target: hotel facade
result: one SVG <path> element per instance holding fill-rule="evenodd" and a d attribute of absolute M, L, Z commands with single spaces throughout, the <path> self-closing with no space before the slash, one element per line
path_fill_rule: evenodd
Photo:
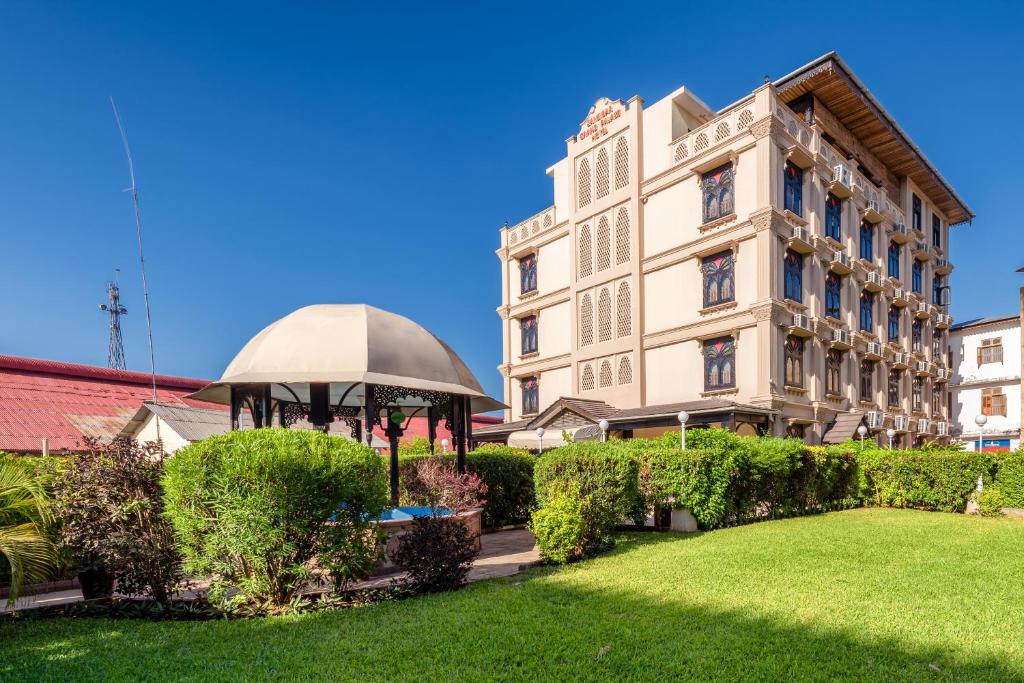
<path fill-rule="evenodd" d="M 648 107 L 641 98 L 596 101 L 566 145 L 566 156 L 546 170 L 553 185 L 553 205 L 500 231 L 502 362 L 507 425 L 485 428 L 478 441 L 533 433 L 537 427 L 580 429 L 601 418 L 623 436 L 651 435 L 679 425 L 675 414 L 685 408 L 695 423 L 721 425 L 745 433 L 791 434 L 815 443 L 848 439 L 862 423 L 877 435 L 892 427 L 905 444 L 949 438 L 948 383 L 949 228 L 972 218 L 973 213 L 836 54 L 831 53 L 715 112 L 684 86 Z"/>

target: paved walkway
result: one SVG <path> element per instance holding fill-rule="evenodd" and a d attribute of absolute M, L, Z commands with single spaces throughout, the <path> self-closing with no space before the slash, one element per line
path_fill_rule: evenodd
<path fill-rule="evenodd" d="M 515 529 L 481 535 L 481 554 L 475 561 L 468 577 L 470 582 L 516 574 L 533 565 L 539 563 L 540 557 L 534 537 L 529 531 L 522 529 Z M 21 597 L 14 606 L 13 610 L 19 610 L 80 602 L 83 598 L 80 590 L 74 589 Z M 357 584 L 355 588 L 382 587 L 402 577 L 403 573 L 397 573 L 371 579 Z M 9 611 L 6 599 L 0 599 L 0 612 Z"/>

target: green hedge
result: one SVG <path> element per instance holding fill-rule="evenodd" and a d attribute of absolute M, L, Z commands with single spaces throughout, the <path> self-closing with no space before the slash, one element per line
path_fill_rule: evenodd
<path fill-rule="evenodd" d="M 1024 508 L 1024 451 L 1019 450 L 1014 453 L 999 456 L 997 460 L 998 471 L 995 477 L 995 483 L 1002 494 L 1005 507 Z"/>
<path fill-rule="evenodd" d="M 521 524 L 527 521 L 534 503 L 534 458 L 524 450 L 502 446 L 484 445 L 467 454 L 467 470 L 481 478 L 488 488 L 482 515 L 482 523 L 485 528 L 497 528 L 512 524 Z M 403 503 L 414 504 L 419 503 L 408 496 L 409 484 L 415 476 L 415 462 L 432 456 L 416 453 L 400 456 L 400 490 Z M 450 453 L 443 457 L 454 463 L 455 456 Z"/>
<path fill-rule="evenodd" d="M 857 454 L 857 460 L 862 478 L 861 497 L 868 504 L 885 506 L 954 512 L 963 512 L 976 487 L 979 476 L 991 482 L 996 468 L 996 459 L 990 454 L 949 450 L 927 449 L 914 451 L 871 449 Z"/>

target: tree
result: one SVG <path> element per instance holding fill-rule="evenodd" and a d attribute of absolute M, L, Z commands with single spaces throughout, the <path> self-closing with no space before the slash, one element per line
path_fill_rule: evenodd
<path fill-rule="evenodd" d="M 12 604 L 19 596 L 24 584 L 45 581 L 52 573 L 58 560 L 56 547 L 46 535 L 44 526 L 50 519 L 45 476 L 38 475 L 28 466 L 13 459 L 0 459 L 0 554 L 7 563 L 10 573 L 10 586 L 8 604 Z"/>

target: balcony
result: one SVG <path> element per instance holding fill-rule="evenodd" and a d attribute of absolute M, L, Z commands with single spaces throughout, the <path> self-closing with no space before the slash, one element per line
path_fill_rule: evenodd
<path fill-rule="evenodd" d="M 873 292 L 880 292 L 884 288 L 882 275 L 878 271 L 867 272 L 866 279 L 864 285 L 864 289 Z"/>
<path fill-rule="evenodd" d="M 936 329 L 942 330 L 947 329 L 951 326 L 953 321 L 951 315 L 943 313 L 937 313 L 935 321 L 935 325 Z"/>
<path fill-rule="evenodd" d="M 789 334 L 801 337 L 809 337 L 813 336 L 813 331 L 810 319 L 806 314 L 797 313 L 792 316 L 791 324 L 788 327 Z"/>
<path fill-rule="evenodd" d="M 872 193 L 875 198 L 868 198 L 861 218 L 867 221 L 876 224 L 880 223 L 885 219 L 881 212 L 881 207 L 877 197 L 877 192 L 873 191 Z"/>
<path fill-rule="evenodd" d="M 946 275 L 953 271 L 953 265 L 945 258 L 939 257 L 935 259 L 934 266 L 935 273 Z"/>
<path fill-rule="evenodd" d="M 914 364 L 914 372 L 917 377 L 926 377 L 932 374 L 931 364 L 926 361 L 916 361 Z"/>
<path fill-rule="evenodd" d="M 863 357 L 868 360 L 878 361 L 883 359 L 884 355 L 883 352 L 883 348 L 881 344 L 877 342 L 868 342 L 866 345 L 866 350 Z"/>
<path fill-rule="evenodd" d="M 910 355 L 904 352 L 896 352 L 893 357 L 892 366 L 895 369 L 907 369 L 911 363 Z"/>
<path fill-rule="evenodd" d="M 909 236 L 907 228 L 905 224 L 901 222 L 894 222 L 887 231 L 891 240 L 901 244 L 906 244 L 909 240 Z"/>
<path fill-rule="evenodd" d="M 800 226 L 794 226 L 790 237 L 788 241 L 789 248 L 798 253 L 805 254 L 812 253 L 814 249 L 811 236 L 807 228 Z"/>
<path fill-rule="evenodd" d="M 913 309 L 915 317 L 919 319 L 927 319 L 931 317 L 931 305 L 925 302 L 919 302 Z"/>
<path fill-rule="evenodd" d="M 851 171 L 849 167 L 843 164 L 838 164 L 833 167 L 833 172 L 832 179 L 829 186 L 829 192 L 839 198 L 847 198 L 851 196 L 853 184 Z"/>
<path fill-rule="evenodd" d="M 931 259 L 933 255 L 927 243 L 922 240 L 915 240 L 913 244 L 912 252 L 914 259 L 921 261 L 927 261 Z"/>
<path fill-rule="evenodd" d="M 899 307 L 905 307 L 909 305 L 909 296 L 907 292 L 908 291 L 903 288 L 898 287 L 893 290 L 892 301 L 892 305 Z"/>
<path fill-rule="evenodd" d="M 887 220 L 891 221 L 894 224 L 905 225 L 905 217 L 904 213 L 897 203 L 895 202 L 886 195 L 884 199 L 884 214 Z M 906 234 L 905 227 L 903 233 Z"/>
<path fill-rule="evenodd" d="M 936 373 L 935 380 L 938 383 L 945 383 L 950 381 L 951 375 L 951 370 L 948 368 L 939 368 Z"/>
<path fill-rule="evenodd" d="M 513 246 L 523 242 L 555 225 L 555 207 L 553 206 L 540 212 L 513 226 L 506 228 L 507 242 L 508 246 Z"/>
<path fill-rule="evenodd" d="M 849 257 L 844 250 L 834 250 L 832 256 L 832 258 L 829 264 L 829 268 L 836 273 L 843 275 L 849 274 L 852 270 Z"/>

